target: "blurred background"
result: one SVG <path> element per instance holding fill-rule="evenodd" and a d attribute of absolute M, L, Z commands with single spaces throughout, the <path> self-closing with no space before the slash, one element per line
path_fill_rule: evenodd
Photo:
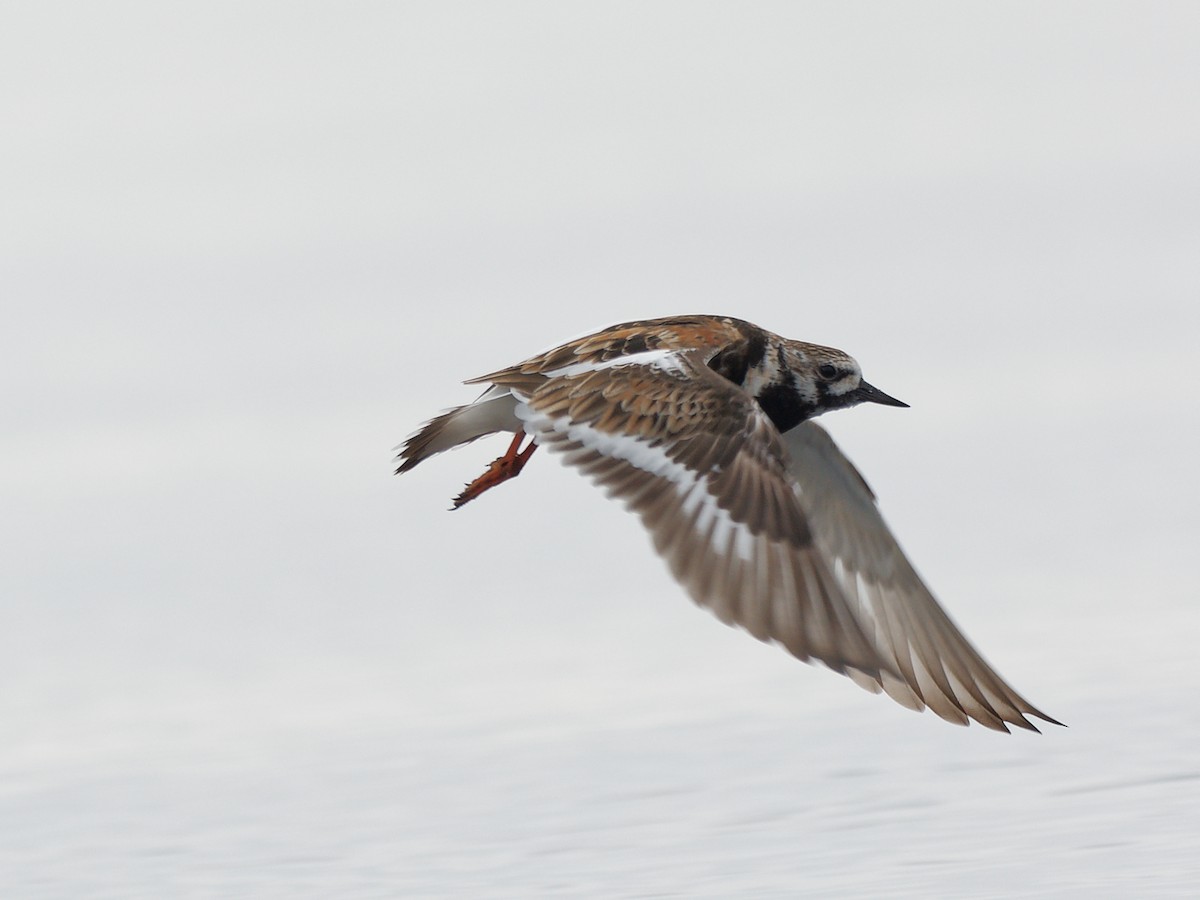
<path fill-rule="evenodd" d="M 1196 703 L 1200 269 L 1200 7 L 1186 3 L 139 3 L 8 4 L 0 34 L 0 416 L 0 893 L 12 897 L 313 896 L 1194 896 L 1200 889 L 1200 704 Z M 506 443 L 484 441 L 393 478 L 390 450 L 438 410 L 476 396 L 459 383 L 609 322 L 677 313 L 733 314 L 790 337 L 842 347 L 910 410 L 859 408 L 824 421 L 876 490 L 888 520 L 942 602 L 1007 680 L 1070 728 L 1008 737 L 915 714 L 725 627 L 687 602 L 633 518 L 551 457 L 536 456 L 521 478 L 451 516 L 448 502 Z"/>

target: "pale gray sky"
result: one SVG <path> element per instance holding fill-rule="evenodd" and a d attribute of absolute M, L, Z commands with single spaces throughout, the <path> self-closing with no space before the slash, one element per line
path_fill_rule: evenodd
<path fill-rule="evenodd" d="M 1084 3 L 435 3 L 11 4 L 0 29 L 0 286 L 5 312 L 0 358 L 0 617 L 0 718 L 17 724 L 0 769 L 55 786 L 58 760 L 136 758 L 164 732 L 273 736 L 280 728 L 379 721 L 483 723 L 524 715 L 532 721 L 635 707 L 651 722 L 674 710 L 742 709 L 737 686 L 770 684 L 780 695 L 754 700 L 778 716 L 801 695 L 905 733 L 938 729 L 710 621 L 670 581 L 635 521 L 551 458 L 537 458 L 521 478 L 454 516 L 445 506 L 502 446 L 479 444 L 392 479 L 389 449 L 434 412 L 474 396 L 458 382 L 610 321 L 680 312 L 721 312 L 854 353 L 871 380 L 913 409 L 854 409 L 826 423 L 867 476 L 918 568 L 987 656 L 1036 704 L 1075 723 L 1113 698 L 1156 692 L 1164 708 L 1194 708 L 1200 410 L 1200 6 Z"/>

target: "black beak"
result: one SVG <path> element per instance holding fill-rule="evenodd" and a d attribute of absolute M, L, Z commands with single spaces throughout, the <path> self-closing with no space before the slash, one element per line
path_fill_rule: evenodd
<path fill-rule="evenodd" d="M 850 394 L 856 402 L 869 402 L 898 407 L 909 408 L 909 404 L 890 396 L 866 382 L 862 381 L 857 389 Z"/>

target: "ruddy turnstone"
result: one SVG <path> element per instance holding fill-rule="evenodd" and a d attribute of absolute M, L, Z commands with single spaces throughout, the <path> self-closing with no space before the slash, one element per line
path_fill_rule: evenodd
<path fill-rule="evenodd" d="M 454 500 L 455 509 L 520 472 L 538 445 L 544 445 L 637 513 L 672 572 L 695 602 L 763 641 L 776 641 L 801 660 L 816 660 L 915 711 L 928 707 L 947 721 L 1008 731 L 1006 723 L 1036 731 L 1027 715 L 1060 725 L 1021 697 L 986 663 L 944 612 L 911 566 L 878 511 L 872 490 L 813 417 L 864 402 L 908 406 L 865 382 L 857 361 L 838 349 L 786 339 L 739 319 L 714 316 L 681 316 L 619 324 L 468 382 L 489 385 L 476 401 L 439 415 L 410 437 L 399 452 L 397 475 L 438 453 L 499 431 L 514 433 L 509 449 Z"/>

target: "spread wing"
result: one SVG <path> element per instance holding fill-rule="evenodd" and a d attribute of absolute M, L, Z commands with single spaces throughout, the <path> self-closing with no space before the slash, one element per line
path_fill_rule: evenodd
<path fill-rule="evenodd" d="M 843 595 L 870 636 L 882 660 L 878 679 L 850 673 L 860 685 L 876 691 L 881 688 L 902 704 L 920 710 L 925 704 L 945 719 L 966 725 L 968 717 L 994 729 L 1007 730 L 1005 723 L 1036 730 L 1024 716 L 1031 715 L 1061 725 L 1028 703 L 984 661 L 932 596 L 911 565 L 880 515 L 871 489 L 823 428 L 809 421 L 783 435 L 795 489 L 821 555 L 828 561 Z"/>
<path fill-rule="evenodd" d="M 751 397 L 705 366 L 700 353 L 684 352 L 616 365 L 609 362 L 590 371 L 575 371 L 517 389 L 517 415 L 537 442 L 562 456 L 640 516 L 659 552 L 693 599 L 727 623 L 739 625 L 762 641 L 777 641 L 802 660 L 817 659 L 836 671 L 864 679 L 883 679 L 887 668 L 818 549 L 787 469 L 781 437 Z"/>
<path fill-rule="evenodd" d="M 823 430 L 810 423 L 789 431 L 786 443 L 752 398 L 704 364 L 702 351 L 659 352 L 568 367 L 554 375 L 509 382 L 519 402 L 516 412 L 528 433 L 637 513 L 675 576 L 697 603 L 761 640 L 778 642 L 801 660 L 817 660 L 873 691 L 883 690 L 910 709 L 929 707 L 945 719 L 964 724 L 971 718 L 992 729 L 1007 730 L 1005 722 L 1033 729 L 1023 713 L 1052 721 L 1017 695 L 976 653 L 923 586 L 878 514 L 869 488 Z"/>

